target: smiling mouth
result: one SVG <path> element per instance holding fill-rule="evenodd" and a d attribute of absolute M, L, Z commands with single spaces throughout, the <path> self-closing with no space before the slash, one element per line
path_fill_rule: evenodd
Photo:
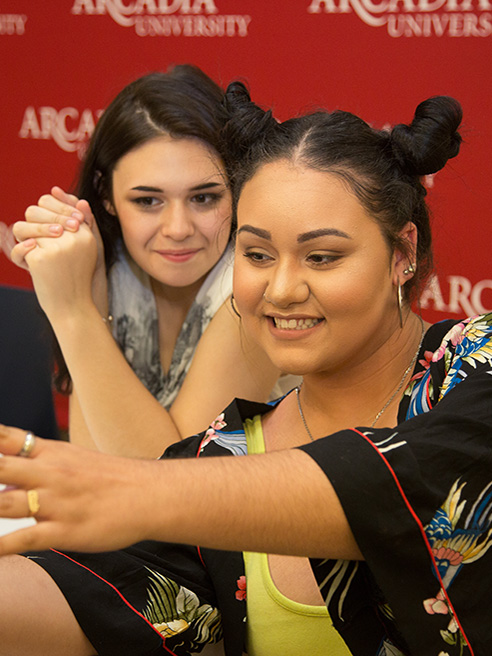
<path fill-rule="evenodd" d="M 177 256 L 188 255 L 196 253 L 200 249 L 196 248 L 195 249 L 179 250 L 162 250 L 156 251 L 160 254 L 164 255 Z"/>
<path fill-rule="evenodd" d="M 198 253 L 200 249 L 190 249 L 192 250 L 172 251 L 173 250 L 157 251 L 160 256 L 168 260 L 175 261 L 175 262 L 186 261 L 194 257 Z"/>
<path fill-rule="evenodd" d="M 277 317 L 272 317 L 275 327 L 280 329 L 289 330 L 305 330 L 313 327 L 323 320 L 318 318 L 285 319 Z"/>

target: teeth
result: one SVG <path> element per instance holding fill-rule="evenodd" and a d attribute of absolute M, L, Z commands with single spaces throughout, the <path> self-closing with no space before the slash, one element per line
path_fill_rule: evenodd
<path fill-rule="evenodd" d="M 304 330 L 312 327 L 319 323 L 321 319 L 308 318 L 304 319 L 285 319 L 273 317 L 276 328 L 295 330 Z"/>

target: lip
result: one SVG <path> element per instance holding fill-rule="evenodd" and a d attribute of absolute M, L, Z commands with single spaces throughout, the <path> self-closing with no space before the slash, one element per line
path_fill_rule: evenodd
<path fill-rule="evenodd" d="M 323 318 L 310 315 L 292 315 L 268 314 L 266 317 L 270 331 L 273 336 L 290 339 L 299 339 L 314 334 L 324 322 Z M 314 325 L 307 327 L 294 327 L 296 326 L 283 327 L 277 326 L 274 319 L 290 322 L 295 321 L 299 324 L 303 324 L 307 321 L 317 321 Z"/>
<path fill-rule="evenodd" d="M 188 261 L 192 259 L 201 249 L 168 249 L 164 250 L 160 250 L 154 251 L 164 259 L 170 262 L 177 263 L 183 263 Z"/>

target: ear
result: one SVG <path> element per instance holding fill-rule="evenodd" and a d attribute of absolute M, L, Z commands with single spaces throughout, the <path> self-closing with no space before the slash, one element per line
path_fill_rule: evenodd
<path fill-rule="evenodd" d="M 94 187 L 101 200 L 103 206 L 106 211 L 113 216 L 117 216 L 116 211 L 113 204 L 108 198 L 107 187 L 104 183 L 102 174 L 99 170 L 94 173 L 93 181 Z"/>
<path fill-rule="evenodd" d="M 397 246 L 394 251 L 392 261 L 393 283 L 396 286 L 399 280 L 402 285 L 413 276 L 415 271 L 418 234 L 417 228 L 413 222 L 408 222 L 405 226 L 399 233 L 399 239 L 407 246 L 404 250 Z"/>
<path fill-rule="evenodd" d="M 116 211 L 113 205 L 108 199 L 104 199 L 103 201 L 103 205 L 106 211 L 110 214 L 114 216 L 116 216 Z"/>

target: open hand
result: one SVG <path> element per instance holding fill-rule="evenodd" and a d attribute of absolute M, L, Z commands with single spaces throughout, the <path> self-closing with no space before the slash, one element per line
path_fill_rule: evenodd
<path fill-rule="evenodd" d="M 0 555 L 52 548 L 92 552 L 119 549 L 147 538 L 144 518 L 146 514 L 139 505 L 150 506 L 145 483 L 155 475 L 159 475 L 159 462 L 119 458 L 80 448 L 68 443 L 36 438 L 33 450 L 28 457 L 17 457 L 24 443 L 26 432 L 20 429 L 0 426 L 0 469 L 0 482 L 10 486 L 0 493 L 0 517 L 9 518 L 25 517 L 30 515 L 26 491 L 33 490 L 40 507 L 35 514 L 36 524 L 0 537 Z"/>

